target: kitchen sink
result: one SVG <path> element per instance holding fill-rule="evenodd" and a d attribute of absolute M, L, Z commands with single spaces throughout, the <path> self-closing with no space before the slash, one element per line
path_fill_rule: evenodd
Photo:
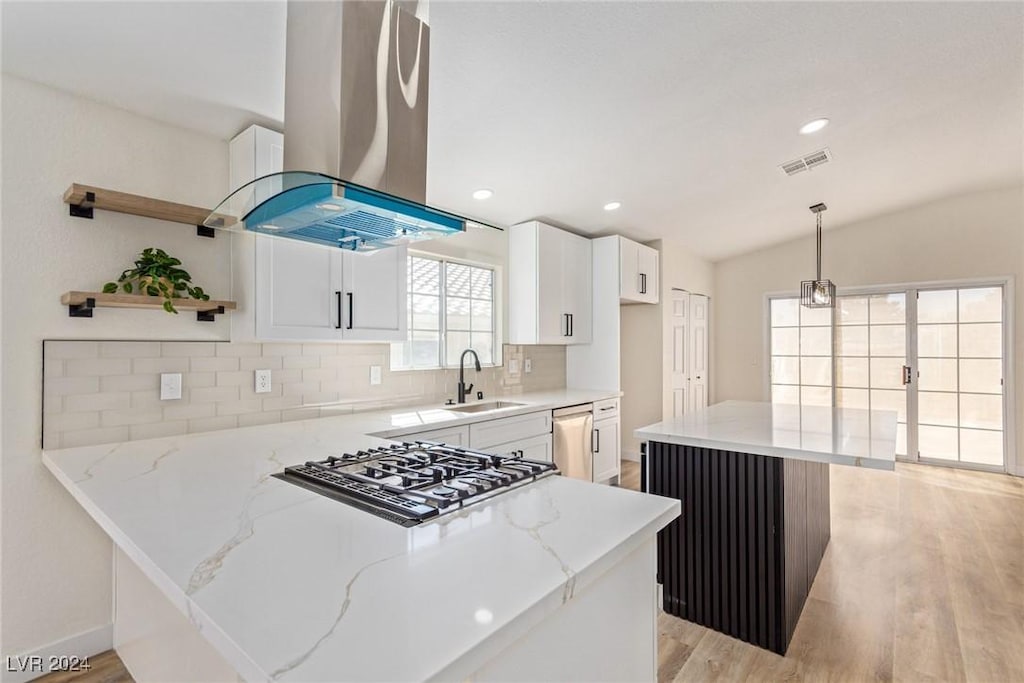
<path fill-rule="evenodd" d="M 522 403 L 507 401 L 491 401 L 479 403 L 445 406 L 445 410 L 464 413 L 475 413 L 520 407 L 526 405 Z"/>

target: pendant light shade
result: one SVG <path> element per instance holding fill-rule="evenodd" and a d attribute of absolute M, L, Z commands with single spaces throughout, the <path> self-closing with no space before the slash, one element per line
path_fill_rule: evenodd
<path fill-rule="evenodd" d="M 810 308 L 833 308 L 836 302 L 835 285 L 831 280 L 823 279 L 821 273 L 822 247 L 822 219 L 821 214 L 828 208 L 823 202 L 809 207 L 816 216 L 816 279 L 801 282 L 801 305 Z"/>

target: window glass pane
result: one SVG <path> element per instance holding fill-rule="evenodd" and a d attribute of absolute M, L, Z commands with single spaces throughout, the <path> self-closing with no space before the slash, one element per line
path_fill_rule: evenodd
<path fill-rule="evenodd" d="M 988 288 L 961 289 L 959 293 L 959 322 L 1002 322 L 1002 287 Z"/>
<path fill-rule="evenodd" d="M 799 384 L 799 359 L 796 357 L 772 357 L 772 381 L 776 383 L 785 384 Z"/>
<path fill-rule="evenodd" d="M 412 346 L 410 341 L 394 343 L 390 344 L 390 365 L 391 369 L 403 369 L 409 367 L 411 363 L 411 350 Z"/>
<path fill-rule="evenodd" d="M 491 332 L 493 324 L 492 309 L 492 304 L 490 300 L 482 301 L 473 300 L 471 308 L 472 318 L 471 322 L 473 331 Z"/>
<path fill-rule="evenodd" d="M 799 396 L 800 388 L 796 386 L 772 385 L 772 403 L 799 405 Z"/>
<path fill-rule="evenodd" d="M 799 355 L 799 328 L 777 328 L 772 330 L 771 353 L 779 355 Z"/>
<path fill-rule="evenodd" d="M 960 429 L 961 461 L 987 465 L 1001 466 L 1003 462 L 1003 433 L 999 431 L 984 431 L 969 429 Z"/>
<path fill-rule="evenodd" d="M 924 390 L 949 391 L 957 391 L 957 361 L 953 359 L 919 359 L 919 389 Z"/>
<path fill-rule="evenodd" d="M 837 386 L 842 387 L 856 387 L 869 388 L 869 383 L 868 360 L 865 358 L 839 358 L 837 361 Z"/>
<path fill-rule="evenodd" d="M 472 268 L 472 295 L 474 298 L 492 300 L 493 278 L 493 271 L 488 269 L 480 268 Z"/>
<path fill-rule="evenodd" d="M 891 410 L 897 412 L 898 421 L 906 422 L 906 393 L 902 390 L 882 390 L 872 389 L 870 393 L 871 410 Z"/>
<path fill-rule="evenodd" d="M 831 386 L 831 359 L 827 357 L 801 357 L 801 375 L 800 382 L 802 385 Z"/>
<path fill-rule="evenodd" d="M 905 323 L 906 319 L 905 310 L 905 294 L 897 294 L 878 295 L 869 297 L 869 322 L 874 323 Z"/>
<path fill-rule="evenodd" d="M 960 347 L 960 356 L 965 357 L 1001 358 L 1002 352 L 1002 326 L 998 323 L 972 323 L 959 325 Z"/>
<path fill-rule="evenodd" d="M 463 331 L 470 331 L 470 316 L 471 304 L 469 299 L 459 298 L 451 296 L 446 296 L 446 328 L 450 331 L 454 330 Z"/>
<path fill-rule="evenodd" d="M 806 406 L 831 406 L 831 389 L 828 387 L 813 387 L 803 386 L 801 389 L 801 405 Z"/>
<path fill-rule="evenodd" d="M 879 356 L 898 357 L 905 360 L 906 354 L 906 325 L 874 325 L 870 331 L 870 347 L 872 356 Z"/>
<path fill-rule="evenodd" d="M 800 330 L 800 354 L 804 356 L 831 356 L 832 352 L 831 335 L 831 329 L 827 327 L 816 327 L 806 328 L 802 327 Z"/>
<path fill-rule="evenodd" d="M 921 456 L 925 458 L 948 460 L 957 460 L 958 436 L 956 427 L 942 427 L 921 425 L 918 430 L 919 436 L 919 448 Z"/>
<path fill-rule="evenodd" d="M 903 359 L 899 358 L 871 358 L 870 363 L 870 378 L 872 388 L 889 388 L 896 389 L 902 387 L 902 375 Z"/>
<path fill-rule="evenodd" d="M 411 353 L 412 367 L 438 367 L 439 363 L 440 340 L 440 336 L 438 332 L 423 332 L 413 331 L 411 334 Z"/>
<path fill-rule="evenodd" d="M 1003 429 L 1003 403 L 1001 395 L 960 394 L 960 426 L 965 427 L 999 430 Z"/>
<path fill-rule="evenodd" d="M 923 391 L 919 393 L 919 423 L 924 424 L 947 426 L 957 426 L 957 394 L 950 393 L 927 392 Z"/>
<path fill-rule="evenodd" d="M 488 332 L 474 332 L 471 333 L 471 346 L 478 354 L 481 363 L 493 363 L 493 334 Z"/>
<path fill-rule="evenodd" d="M 867 389 L 855 389 L 843 388 L 837 390 L 837 405 L 841 407 L 863 409 L 869 409 L 869 398 Z"/>
<path fill-rule="evenodd" d="M 957 322 L 957 290 L 937 290 L 935 291 L 919 291 L 917 306 L 918 307 L 918 323 Z"/>
<path fill-rule="evenodd" d="M 440 262 L 436 260 L 417 257 L 410 257 L 409 261 L 410 277 L 410 291 L 418 293 L 438 295 L 440 291 Z"/>
<path fill-rule="evenodd" d="M 899 422 L 897 425 L 897 440 L 895 453 L 898 455 L 907 455 L 907 425 Z"/>
<path fill-rule="evenodd" d="M 957 325 L 940 324 L 918 325 L 918 351 L 920 357 L 956 357 L 957 343 L 956 335 Z"/>
<path fill-rule="evenodd" d="M 868 352 L 868 330 L 867 326 L 845 326 L 837 329 L 837 354 L 843 356 L 867 356 Z"/>
<path fill-rule="evenodd" d="M 1002 361 L 997 359 L 977 360 L 973 359 L 960 360 L 960 391 L 1002 394 L 1001 380 L 1002 376 Z"/>
<path fill-rule="evenodd" d="M 450 297 L 463 297 L 467 298 L 471 296 L 471 282 L 472 268 L 466 265 L 451 263 L 446 263 L 446 294 Z"/>
<path fill-rule="evenodd" d="M 770 301 L 771 321 L 772 327 L 795 326 L 799 324 L 799 299 L 773 299 Z"/>
<path fill-rule="evenodd" d="M 832 309 L 828 308 L 810 308 L 797 304 L 800 312 L 800 324 L 802 327 L 813 326 L 830 326 Z"/>
<path fill-rule="evenodd" d="M 837 303 L 836 321 L 838 325 L 862 325 L 868 323 L 868 307 L 867 298 L 863 297 L 839 297 Z"/>
<path fill-rule="evenodd" d="M 410 304 L 412 317 L 411 322 L 412 329 L 425 330 L 439 330 L 440 318 L 439 311 L 440 301 L 439 296 L 413 294 L 410 297 Z"/>
<path fill-rule="evenodd" d="M 448 365 L 458 367 L 461 355 L 464 350 L 470 347 L 470 333 L 467 331 L 449 331 L 446 336 L 446 346 L 447 350 L 446 357 L 446 361 Z M 472 362 L 468 358 L 467 362 Z"/>

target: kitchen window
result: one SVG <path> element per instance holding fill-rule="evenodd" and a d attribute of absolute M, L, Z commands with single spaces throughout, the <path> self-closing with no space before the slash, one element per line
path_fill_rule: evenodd
<path fill-rule="evenodd" d="M 497 365 L 501 361 L 495 344 L 496 332 L 495 268 L 421 255 L 410 255 L 408 262 L 408 339 L 391 345 L 391 370 L 433 369 L 458 366 L 461 353 L 469 347 L 476 351 L 483 365 Z"/>

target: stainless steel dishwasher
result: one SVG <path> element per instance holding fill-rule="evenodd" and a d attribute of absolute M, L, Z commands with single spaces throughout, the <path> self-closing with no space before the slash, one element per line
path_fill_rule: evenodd
<path fill-rule="evenodd" d="M 553 457 L 556 465 L 564 476 L 591 481 L 593 480 L 593 447 L 592 443 L 593 427 L 593 404 L 583 404 L 554 410 L 552 414 L 553 424 Z"/>

